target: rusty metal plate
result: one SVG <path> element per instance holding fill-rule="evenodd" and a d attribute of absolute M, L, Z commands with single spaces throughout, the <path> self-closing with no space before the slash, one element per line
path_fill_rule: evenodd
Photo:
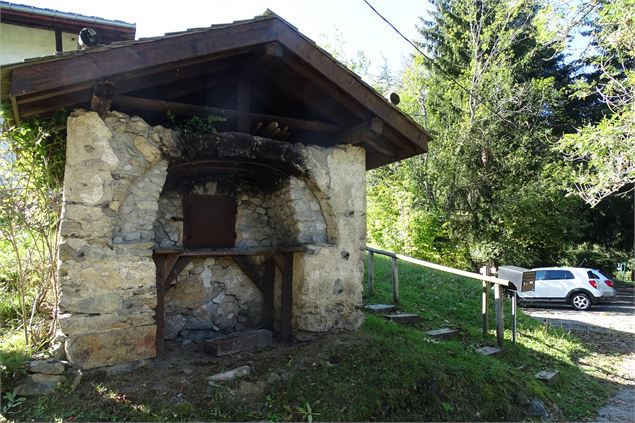
<path fill-rule="evenodd" d="M 228 195 L 184 195 L 183 200 L 184 226 L 184 248 L 231 248 L 235 246 L 236 235 L 235 230 L 237 205 L 235 198 Z"/>

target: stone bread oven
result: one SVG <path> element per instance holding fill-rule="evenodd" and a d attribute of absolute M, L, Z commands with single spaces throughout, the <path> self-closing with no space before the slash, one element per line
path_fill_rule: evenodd
<path fill-rule="evenodd" d="M 50 117 L 61 108 L 75 111 L 68 117 L 64 193 L 59 254 L 60 318 L 68 360 L 87 369 L 162 355 L 164 341 L 182 345 L 204 342 L 255 328 L 271 329 L 281 342 L 308 333 L 357 328 L 361 324 L 362 256 L 365 243 L 365 171 L 426 152 L 429 135 L 415 122 L 285 20 L 269 11 L 252 19 L 93 48 L 1 66 L 0 99 L 11 106 L 15 120 Z M 179 134 L 161 126 L 168 112 L 179 119 L 221 117 L 217 135 Z"/>
<path fill-rule="evenodd" d="M 67 154 L 60 252 L 60 325 L 67 338 L 65 348 L 70 361 L 88 368 L 153 357 L 157 350 L 157 324 L 164 323 L 162 339 L 177 339 L 182 345 L 269 324 L 280 330 L 280 292 L 283 274 L 276 269 L 273 315 L 268 317 L 262 292 L 250 278 L 250 271 L 261 275 L 265 270 L 264 262 L 273 251 L 295 248 L 292 258 L 292 328 L 295 333 L 357 328 L 362 322 L 361 306 L 362 252 L 365 242 L 365 166 L 363 149 L 349 145 L 328 148 L 287 143 L 241 134 L 219 134 L 215 142 L 221 149 L 211 153 L 201 162 L 204 152 L 194 149 L 175 133 L 160 126 L 150 127 L 144 120 L 113 111 L 103 120 L 95 112 L 75 111 L 68 120 Z M 233 244 L 209 246 L 226 248 L 245 256 L 219 255 L 192 257 L 165 289 L 164 306 L 157 308 L 157 273 L 153 255 L 181 250 L 184 246 L 192 252 L 209 245 L 189 245 L 183 230 L 196 231 L 203 224 L 227 233 L 224 221 L 201 221 L 200 216 L 186 215 L 183 205 L 192 207 L 192 197 L 201 207 L 221 199 L 232 202 L 236 214 L 229 217 Z M 268 178 L 257 169 L 266 166 Z M 189 155 L 195 155 L 199 163 L 191 162 Z"/>

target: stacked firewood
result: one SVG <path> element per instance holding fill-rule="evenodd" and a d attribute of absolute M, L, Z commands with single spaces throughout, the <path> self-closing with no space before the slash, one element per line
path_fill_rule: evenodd
<path fill-rule="evenodd" d="M 253 130 L 251 135 L 255 135 L 263 137 L 272 139 L 285 140 L 290 136 L 290 130 L 288 125 L 280 126 L 277 121 L 272 121 L 267 124 L 259 122 Z"/>

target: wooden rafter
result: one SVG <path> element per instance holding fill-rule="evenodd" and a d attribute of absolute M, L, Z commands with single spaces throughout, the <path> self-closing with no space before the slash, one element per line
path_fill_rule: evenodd
<path fill-rule="evenodd" d="M 203 106 L 169 101 L 160 100 L 127 96 L 119 96 L 115 98 L 114 103 L 120 106 L 155 112 L 166 113 L 169 111 L 176 114 L 183 114 L 200 116 L 215 115 L 226 118 L 235 118 L 243 116 L 256 120 L 275 121 L 289 126 L 296 129 L 328 133 L 334 133 L 339 131 L 339 127 L 329 123 L 292 118 L 266 114 L 241 111 L 216 107 Z"/>

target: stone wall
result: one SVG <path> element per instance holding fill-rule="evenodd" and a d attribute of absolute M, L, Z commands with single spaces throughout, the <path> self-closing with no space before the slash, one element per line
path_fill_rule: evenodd
<path fill-rule="evenodd" d="M 172 133 L 160 127 L 152 128 L 142 120 L 113 112 L 103 121 L 95 112 L 76 111 L 68 119 L 67 147 L 64 188 L 64 204 L 62 213 L 59 275 L 61 292 L 60 307 L 60 326 L 66 337 L 65 347 L 68 360 L 85 368 L 91 368 L 155 356 L 155 327 L 154 310 L 156 303 L 155 268 L 152 258 L 154 235 L 152 229 L 158 207 L 158 199 L 166 177 L 168 161 L 163 158 L 162 150 L 169 151 L 173 146 Z"/>
<path fill-rule="evenodd" d="M 313 254 L 296 255 L 294 266 L 293 328 L 297 331 L 314 332 L 323 332 L 334 329 L 357 329 L 363 321 L 363 314 L 361 310 L 364 269 L 363 259 L 366 240 L 366 208 L 365 151 L 359 147 L 347 145 L 330 148 L 311 146 L 305 147 L 305 159 L 311 178 L 305 181 L 319 202 L 327 225 L 328 244 L 312 245 Z"/>
<path fill-rule="evenodd" d="M 181 188 L 164 188 L 169 161 L 181 156 L 179 141 L 175 133 L 159 126 L 151 127 L 141 119 L 114 112 L 102 120 L 95 112 L 75 111 L 68 120 L 67 156 L 60 247 L 60 323 L 66 338 L 65 348 L 69 360 L 85 369 L 152 357 L 155 353 L 156 270 L 152 258 L 153 248 L 182 247 L 183 234 Z M 295 332 L 323 332 L 332 329 L 355 329 L 362 323 L 361 298 L 365 236 L 365 154 L 362 148 L 350 146 L 327 148 L 288 144 L 280 149 L 306 163 L 304 174 L 284 179 L 275 190 L 260 189 L 247 182 L 237 185 L 236 247 L 243 248 L 306 244 L 312 253 L 296 253 L 294 264 L 293 328 Z M 190 342 L 261 325 L 262 294 L 230 258 L 214 259 L 194 259 L 166 292 L 166 337 Z M 218 187 L 212 180 L 191 188 L 197 194 L 214 194 Z M 257 146 L 278 142 L 254 137 Z M 280 274 L 276 270 L 277 302 L 279 297 Z"/>

